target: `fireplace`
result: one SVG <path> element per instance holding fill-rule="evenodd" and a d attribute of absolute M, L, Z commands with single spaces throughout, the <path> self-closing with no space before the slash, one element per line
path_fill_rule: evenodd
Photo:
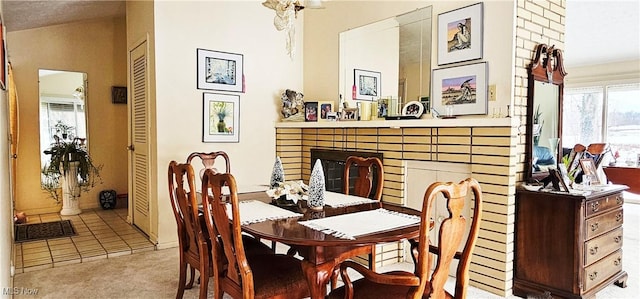
<path fill-rule="evenodd" d="M 319 159 L 322 165 L 324 173 L 326 190 L 332 192 L 343 193 L 343 180 L 345 161 L 349 156 L 376 157 L 383 161 L 383 153 L 335 150 L 317 149 L 311 149 L 311 169 L 315 165 L 315 161 Z M 358 173 L 354 166 L 350 172 L 350 193 L 353 193 L 353 183 Z M 376 182 L 380 170 L 374 167 L 373 171 L 372 190 L 375 190 L 377 186 Z"/>

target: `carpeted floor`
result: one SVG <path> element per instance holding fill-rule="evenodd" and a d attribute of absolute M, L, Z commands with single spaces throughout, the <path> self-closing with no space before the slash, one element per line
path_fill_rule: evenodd
<path fill-rule="evenodd" d="M 13 298 L 175 298 L 178 278 L 178 251 L 174 248 L 155 251 L 150 251 L 112 258 L 19 274 L 14 277 L 14 290 L 22 291 L 25 295 L 17 295 Z M 597 294 L 598 298 L 616 299 L 629 298 L 637 298 L 640 293 L 640 261 L 637 257 L 637 252 L 640 252 L 640 204 L 625 204 L 623 259 L 623 269 L 629 273 L 628 287 L 624 289 L 614 286 L 609 286 Z M 491 299 L 500 297 L 475 288 L 470 288 L 468 298 L 474 298 Z M 197 286 L 190 290 L 186 290 L 184 298 L 197 298 L 198 294 Z M 398 264 L 379 270 L 384 271 L 393 268 L 411 269 L 412 264 Z M 452 285 L 449 281 L 448 288 Z M 209 298 L 213 295 L 210 291 Z M 508 298 L 517 298 L 512 296 Z"/>

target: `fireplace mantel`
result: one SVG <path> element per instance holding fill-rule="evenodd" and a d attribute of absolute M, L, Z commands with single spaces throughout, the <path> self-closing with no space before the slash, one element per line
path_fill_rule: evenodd
<path fill-rule="evenodd" d="M 432 127 L 515 127 L 520 125 L 518 118 L 486 118 L 466 118 L 444 119 L 434 119 L 402 120 L 384 120 L 362 121 L 338 121 L 316 122 L 275 122 L 275 128 L 387 128 Z"/>

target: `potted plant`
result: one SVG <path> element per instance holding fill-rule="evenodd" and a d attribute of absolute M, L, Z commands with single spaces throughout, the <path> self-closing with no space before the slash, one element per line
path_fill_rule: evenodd
<path fill-rule="evenodd" d="M 69 136 L 70 138 L 69 133 L 71 133 L 74 128 L 73 126 L 70 126 L 60 120 L 58 120 L 58 121 L 54 126 L 54 127 L 56 130 L 56 134 L 61 134 L 61 135 L 63 139 L 67 139 Z"/>
<path fill-rule="evenodd" d="M 97 184 L 102 182 L 100 175 L 101 165 L 96 166 L 87 151 L 84 139 L 80 138 L 75 138 L 70 141 L 66 141 L 55 135 L 55 141 L 50 148 L 44 151 L 45 154 L 50 155 L 49 163 L 44 166 L 42 170 L 42 186 L 56 202 L 63 200 L 63 208 L 60 214 L 67 215 L 73 215 L 81 213 L 78 207 L 78 199 L 82 191 L 88 191 Z"/>

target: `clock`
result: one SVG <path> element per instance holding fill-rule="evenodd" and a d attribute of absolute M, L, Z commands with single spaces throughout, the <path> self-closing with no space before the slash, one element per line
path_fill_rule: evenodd
<path fill-rule="evenodd" d="M 116 191 L 114 190 L 104 190 L 99 193 L 99 202 L 101 207 L 105 210 L 112 209 L 115 207 L 116 203 Z"/>

